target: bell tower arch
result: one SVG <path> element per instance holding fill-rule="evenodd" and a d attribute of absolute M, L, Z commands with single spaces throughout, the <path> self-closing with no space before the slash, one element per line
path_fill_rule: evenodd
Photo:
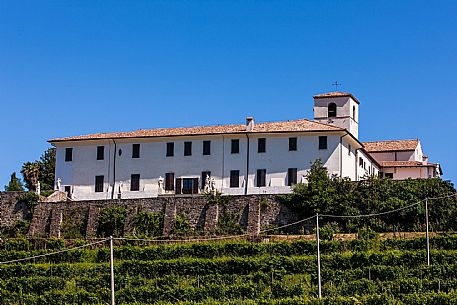
<path fill-rule="evenodd" d="M 360 103 L 351 93 L 339 92 L 331 92 L 314 96 L 314 120 L 319 122 L 336 126 L 342 128 L 344 128 L 356 138 L 358 138 L 359 107 Z"/>

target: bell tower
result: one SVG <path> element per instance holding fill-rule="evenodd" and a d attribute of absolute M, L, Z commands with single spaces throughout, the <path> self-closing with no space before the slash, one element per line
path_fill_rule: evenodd
<path fill-rule="evenodd" d="M 333 125 L 342 128 L 344 128 L 356 138 L 358 137 L 359 107 L 360 103 L 351 93 L 339 92 L 331 92 L 314 96 L 314 120 L 318 122 Z"/>

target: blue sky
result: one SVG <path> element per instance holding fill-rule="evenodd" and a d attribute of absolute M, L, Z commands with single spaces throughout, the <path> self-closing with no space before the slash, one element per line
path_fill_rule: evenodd
<path fill-rule="evenodd" d="M 420 138 L 429 160 L 442 163 L 446 179 L 457 182 L 457 89 L 457 30 L 457 1 L 80 1 L 0 1 L 0 91 L 2 146 L 0 153 L 0 190 L 7 182 L 12 171 L 19 171 L 23 162 L 37 159 L 48 146 L 46 141 L 50 138 L 108 131 L 124 131 L 147 128 L 233 123 L 243 123 L 246 116 L 253 115 L 257 121 L 273 121 L 312 117 L 312 95 L 332 91 L 332 83 L 337 80 L 343 85 L 340 90 L 351 92 L 361 101 L 360 118 L 360 140 L 405 139 Z"/>

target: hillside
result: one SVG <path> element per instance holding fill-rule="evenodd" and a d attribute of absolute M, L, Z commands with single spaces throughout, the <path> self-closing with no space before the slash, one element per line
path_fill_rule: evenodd
<path fill-rule="evenodd" d="M 431 238 L 431 266 L 426 266 L 425 238 L 405 239 L 334 241 L 321 241 L 322 261 L 323 300 L 317 301 L 316 254 L 316 242 L 303 240 L 263 243 L 243 241 L 209 242 L 155 245 L 149 245 L 145 242 L 117 240 L 114 247 L 116 294 L 117 304 L 308 304 L 454 304 L 457 300 L 457 250 L 457 235 L 447 235 Z M 84 249 L 80 249 L 40 258 L 30 261 L 0 265 L 0 304 L 109 304 L 109 252 L 106 242 Z M 52 252 L 63 247 L 63 240 L 50 239 L 46 241 L 10 240 L 1 244 L 0 260 L 4 261 Z"/>

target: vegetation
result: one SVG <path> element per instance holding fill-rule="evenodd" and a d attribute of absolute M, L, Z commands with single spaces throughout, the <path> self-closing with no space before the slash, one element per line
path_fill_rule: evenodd
<path fill-rule="evenodd" d="M 119 237 L 123 236 L 125 219 L 126 217 L 126 212 L 125 208 L 121 207 L 114 207 L 110 208 L 106 208 L 101 211 L 98 218 L 98 222 L 97 235 L 100 237 L 108 237 L 110 236 Z"/>
<path fill-rule="evenodd" d="M 61 225 L 61 237 L 68 239 L 82 239 L 86 235 L 87 221 L 87 217 L 88 211 L 83 209 L 79 210 L 75 209 L 68 209 L 66 213 L 66 217 L 64 217 Z"/>
<path fill-rule="evenodd" d="M 204 304 L 264 304 L 305 304 L 328 305 L 367 304 L 371 305 L 386 304 L 405 305 L 428 304 L 455 304 L 457 300 L 457 235 L 445 235 L 431 238 L 432 252 L 432 266 L 426 266 L 425 238 L 407 239 L 362 239 L 347 241 L 321 241 L 323 300 L 317 300 L 316 242 L 301 240 L 289 242 L 254 243 L 245 241 L 215 242 L 137 246 L 125 244 L 114 247 L 117 304 L 185 304 L 189 305 Z M 80 249 L 37 258 L 32 261 L 0 265 L 0 304 L 105 304 L 109 297 L 109 248 L 105 247 Z M 65 248 L 62 239 L 51 239 L 43 243 L 22 239 L 0 242 L 0 261 L 43 254 Z"/>
<path fill-rule="evenodd" d="M 135 216 L 134 223 L 134 227 L 135 235 L 142 237 L 156 237 L 161 236 L 163 231 L 164 217 L 164 213 L 160 212 L 140 212 Z"/>
<path fill-rule="evenodd" d="M 371 176 L 361 182 L 353 182 L 346 178 L 329 177 L 327 170 L 319 159 L 312 164 L 307 176 L 308 184 L 296 184 L 291 195 L 279 196 L 283 203 L 291 207 L 304 218 L 318 214 L 341 215 L 358 215 L 384 212 L 400 208 L 423 200 L 427 198 L 437 198 L 456 193 L 456 190 L 451 182 L 439 179 L 441 178 L 396 180 Z M 338 229 L 343 232 L 357 232 L 358 228 L 367 226 L 378 232 L 393 231 L 425 231 L 425 208 L 424 203 L 402 211 L 382 217 L 343 219 L 324 218 L 323 221 L 338 222 Z M 450 198 L 443 198 L 430 201 L 430 223 L 435 230 L 457 230 L 457 196 Z"/>
<path fill-rule="evenodd" d="M 0 239 L 1 237 L 12 238 L 20 238 L 25 237 L 28 232 L 30 224 L 30 221 L 26 220 L 16 220 L 12 226 L 1 226 L 0 229 Z"/>
<path fill-rule="evenodd" d="M 32 215 L 35 207 L 38 203 L 39 199 L 39 197 L 36 193 L 32 192 L 26 192 L 21 194 L 20 194 L 17 199 L 17 201 L 23 203 L 27 206 L 28 212 L 28 217 L 26 218 L 30 218 Z"/>
<path fill-rule="evenodd" d="M 172 235 L 179 236 L 187 236 L 192 235 L 193 231 L 189 221 L 185 213 L 180 214 L 176 215 L 175 221 L 172 230 Z"/>
<path fill-rule="evenodd" d="M 204 193 L 205 199 L 206 197 L 206 202 L 210 205 L 214 205 L 225 206 L 228 204 L 229 200 L 230 199 L 226 196 L 222 196 L 222 193 L 216 190 L 215 193 L 210 192 Z"/>
<path fill-rule="evenodd" d="M 36 191 L 37 183 L 39 180 L 41 185 L 41 190 L 54 190 L 55 170 L 55 148 L 51 147 L 46 150 L 39 159 L 32 162 L 26 162 L 23 164 L 21 172 L 26 186 L 29 191 Z"/>
<path fill-rule="evenodd" d="M 24 187 L 22 181 L 18 178 L 16 176 L 16 172 L 13 172 L 11 175 L 10 182 L 4 187 L 5 191 L 13 192 L 14 191 L 24 191 Z"/>
<path fill-rule="evenodd" d="M 223 208 L 219 216 L 216 230 L 216 234 L 221 235 L 236 235 L 243 234 L 245 230 L 244 229 L 240 224 L 239 221 L 239 216 L 235 213 L 230 212 L 227 208 Z"/>

